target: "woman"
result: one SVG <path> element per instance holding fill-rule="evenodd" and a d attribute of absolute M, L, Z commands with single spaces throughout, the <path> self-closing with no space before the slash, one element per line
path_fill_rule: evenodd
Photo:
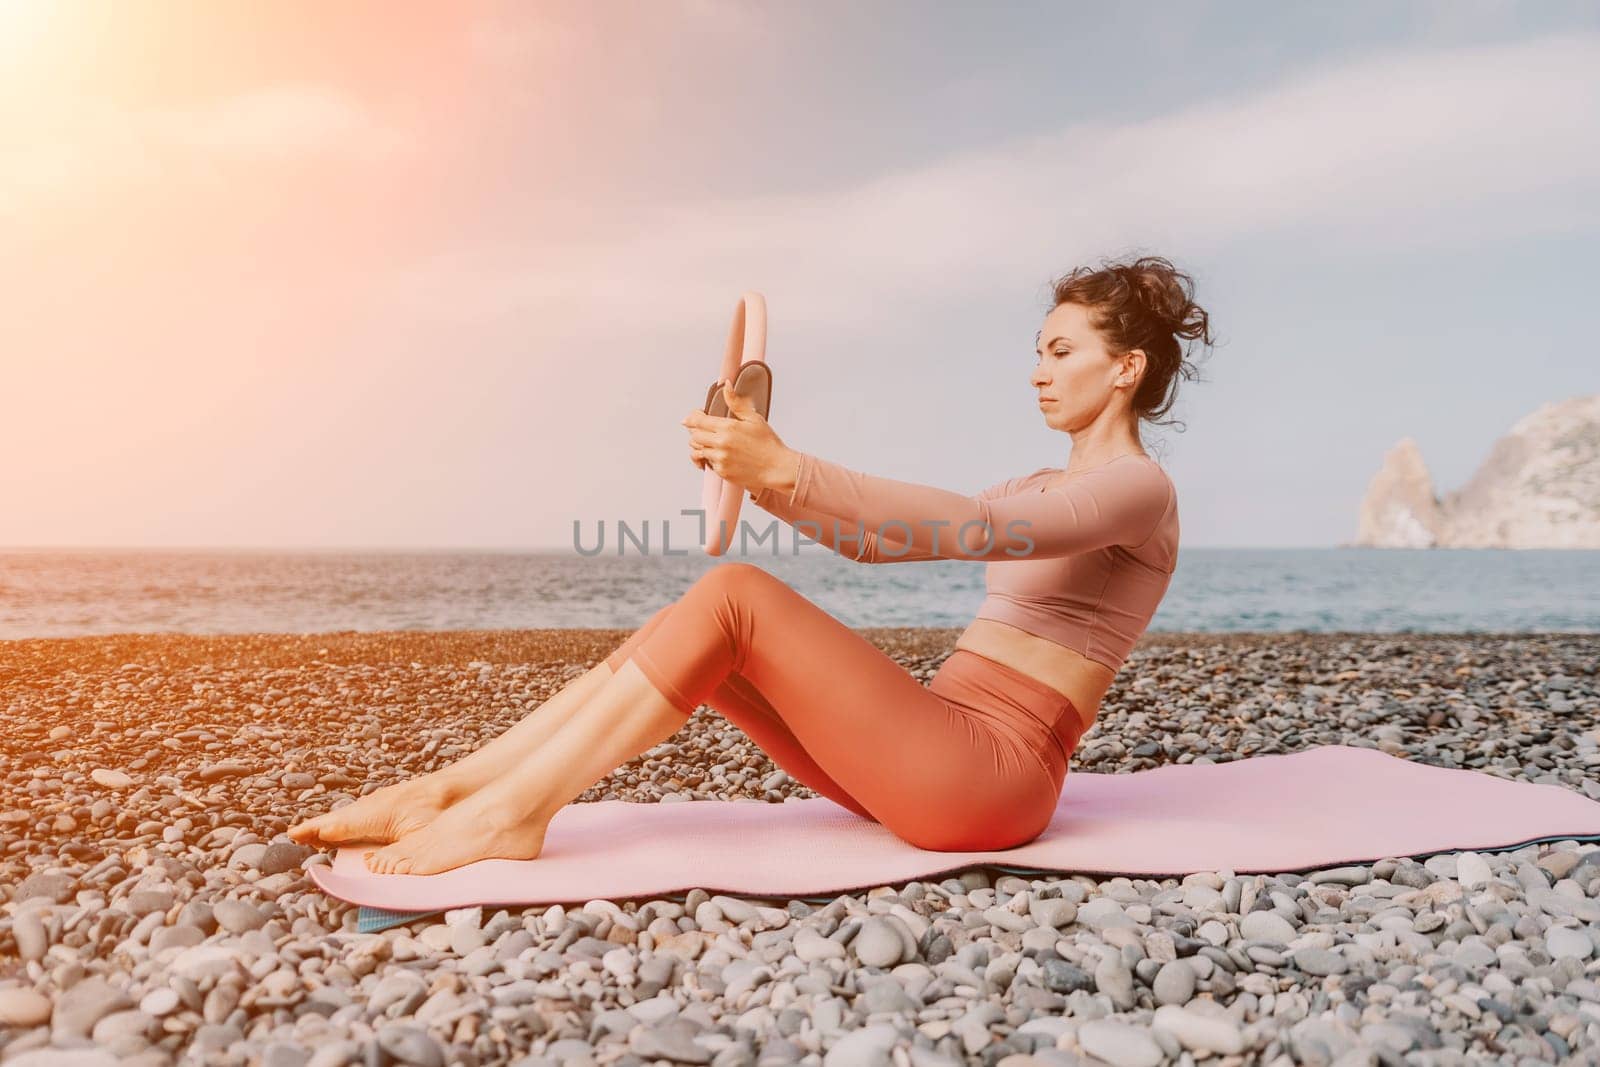
<path fill-rule="evenodd" d="M 1192 280 L 1159 256 L 1077 270 L 1056 282 L 1031 379 L 1046 424 L 1073 437 L 1068 467 L 1042 469 L 992 486 L 975 497 L 859 473 L 787 447 L 746 400 L 726 388 L 731 417 L 688 416 L 691 461 L 754 493 L 757 504 L 861 562 L 985 559 L 988 597 L 927 688 L 868 641 L 762 568 L 732 561 L 715 566 L 599 664 L 488 745 L 441 771 L 384 789 L 290 830 L 303 843 L 391 842 L 365 856 L 374 872 L 429 874 L 490 857 L 537 858 L 553 813 L 618 766 L 672 736 L 702 702 L 738 725 L 796 780 L 919 847 L 939 851 L 1006 849 L 1034 839 L 1053 815 L 1072 750 L 1094 720 L 1105 692 L 1163 597 L 1176 565 L 1179 533 L 1175 486 L 1140 444 L 1139 420 L 1155 420 L 1172 406 L 1178 376 L 1195 377 L 1178 339 L 1210 341 L 1207 313 L 1192 300 Z"/>

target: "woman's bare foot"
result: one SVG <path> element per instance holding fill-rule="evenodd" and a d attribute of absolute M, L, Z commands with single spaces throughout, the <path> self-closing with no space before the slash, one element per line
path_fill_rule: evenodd
<path fill-rule="evenodd" d="M 686 716 L 670 699 L 660 693 L 634 662 L 628 661 L 577 709 L 572 716 L 518 766 L 495 777 L 422 828 L 377 851 L 363 851 L 367 867 L 376 873 L 430 875 L 489 858 L 528 860 L 541 856 L 549 823 L 562 807 L 617 767 L 680 731 Z"/>
<path fill-rule="evenodd" d="M 513 787 L 502 778 L 451 807 L 427 825 L 403 837 L 384 848 L 364 853 L 367 868 L 376 873 L 427 875 L 449 870 L 481 859 L 502 858 L 523 860 L 537 858 L 542 850 L 549 819 L 519 799 Z"/>
<path fill-rule="evenodd" d="M 429 777 L 401 782 L 375 791 L 349 804 L 296 825 L 287 831 L 291 839 L 302 844 L 329 847 L 369 841 L 392 842 L 429 824 L 461 796 L 464 791 L 442 782 L 434 781 Z"/>

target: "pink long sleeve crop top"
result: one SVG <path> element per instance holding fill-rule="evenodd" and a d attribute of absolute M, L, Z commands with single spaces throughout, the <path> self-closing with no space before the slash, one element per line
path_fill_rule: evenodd
<path fill-rule="evenodd" d="M 1152 618 L 1176 568 L 1179 528 L 1175 486 L 1160 464 L 1142 455 L 1122 456 L 1077 473 L 1056 485 L 1045 484 L 1063 469 L 1045 468 L 991 486 L 974 497 L 934 487 L 864 474 L 802 452 L 795 490 L 789 497 L 765 488 L 752 498 L 761 507 L 844 555 L 841 544 L 852 545 L 856 561 L 868 563 L 954 559 L 985 560 L 986 597 L 975 617 L 1004 623 L 1078 651 L 1088 658 L 1118 671 Z"/>

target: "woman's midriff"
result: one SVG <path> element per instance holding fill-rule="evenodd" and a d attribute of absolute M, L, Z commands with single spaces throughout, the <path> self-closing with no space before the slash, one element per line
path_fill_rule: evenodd
<path fill-rule="evenodd" d="M 994 620 L 975 619 L 958 639 L 956 646 L 995 661 L 1033 678 L 1065 696 L 1079 712 L 1084 732 L 1093 723 L 1104 696 L 1115 676 L 1115 672 L 1107 666 L 1091 660 L 1072 649 Z"/>

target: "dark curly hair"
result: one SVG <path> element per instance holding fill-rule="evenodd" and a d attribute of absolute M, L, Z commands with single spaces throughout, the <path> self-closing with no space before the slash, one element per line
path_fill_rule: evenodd
<path fill-rule="evenodd" d="M 1132 405 L 1137 418 L 1159 425 L 1169 424 L 1177 420 L 1160 421 L 1175 401 L 1178 379 L 1195 380 L 1198 367 L 1187 358 L 1194 345 L 1180 346 L 1180 340 L 1200 340 L 1209 348 L 1213 344 L 1208 313 L 1193 301 L 1194 280 L 1161 256 L 1142 256 L 1124 264 L 1104 259 L 1098 268 L 1079 267 L 1053 283 L 1051 310 L 1066 302 L 1088 308 L 1090 321 L 1104 336 L 1113 355 L 1141 348 L 1147 356 L 1145 370 L 1135 390 Z"/>

